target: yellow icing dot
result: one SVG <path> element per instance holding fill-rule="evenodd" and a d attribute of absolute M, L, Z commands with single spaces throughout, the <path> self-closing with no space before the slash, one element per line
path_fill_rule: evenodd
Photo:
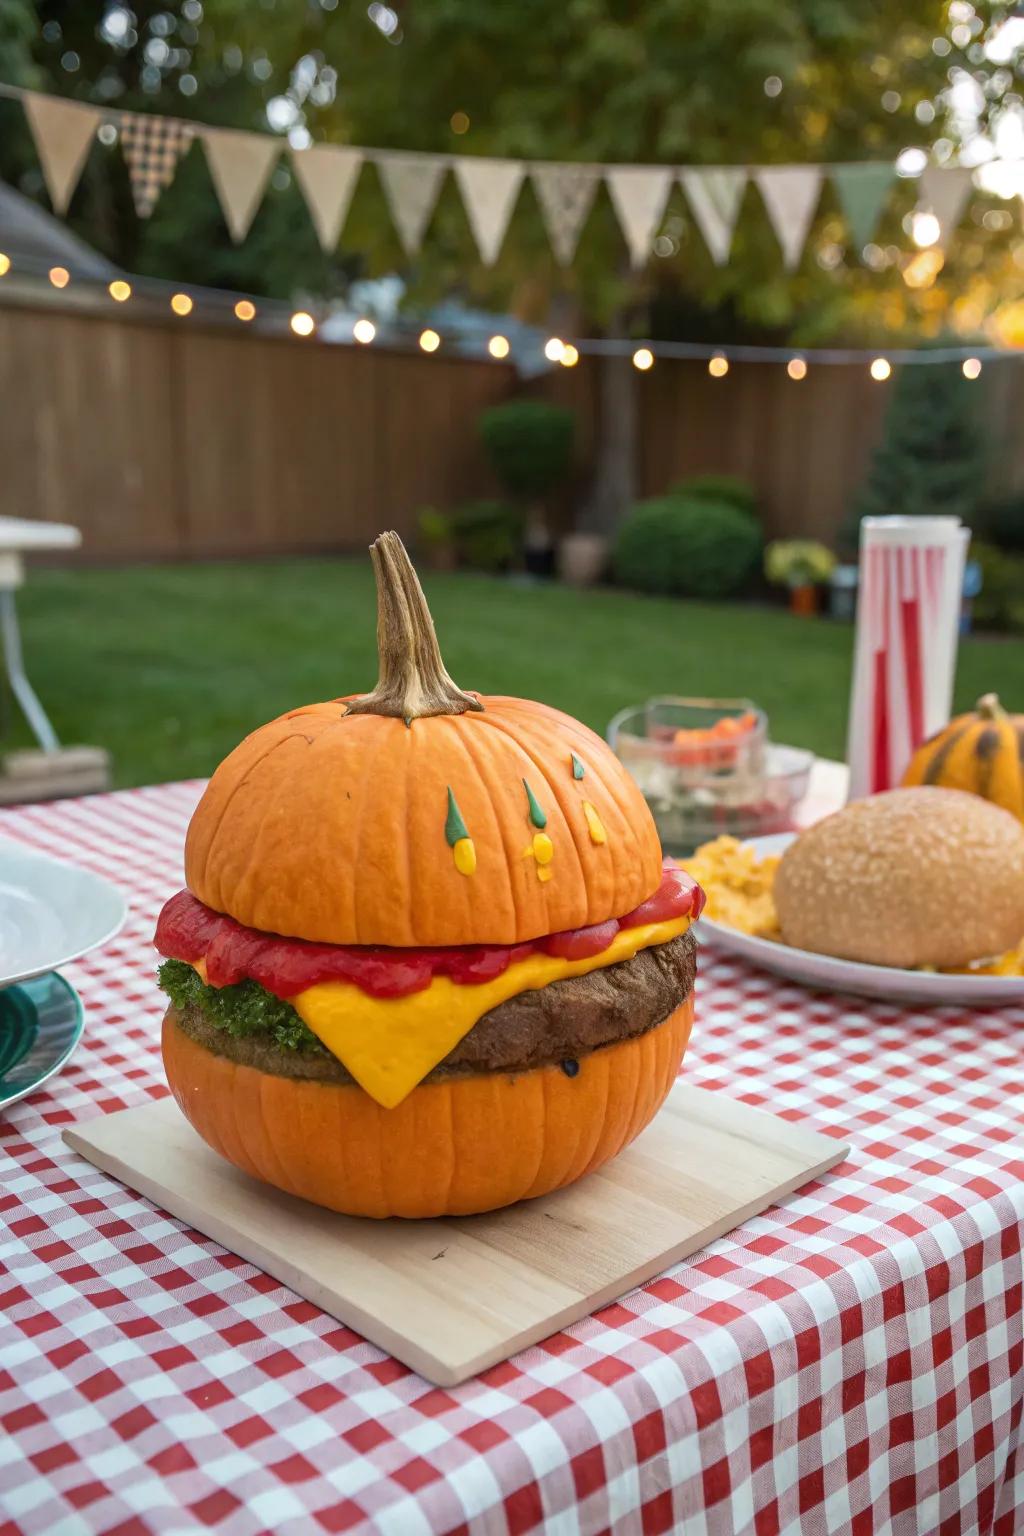
<path fill-rule="evenodd" d="M 471 838 L 465 837 L 457 840 L 453 846 L 453 853 L 455 866 L 459 873 L 469 876 L 475 873 L 477 865 L 475 847 Z"/>
<path fill-rule="evenodd" d="M 532 845 L 532 852 L 534 857 L 539 865 L 547 865 L 551 863 L 554 853 L 553 845 L 550 838 L 546 833 L 539 832 L 533 836 Z"/>
<path fill-rule="evenodd" d="M 544 882 L 549 881 L 552 877 L 553 872 L 550 867 L 537 867 L 537 876 L 539 881 Z"/>
<path fill-rule="evenodd" d="M 584 801 L 582 806 L 592 842 L 599 845 L 605 844 L 607 840 L 607 834 L 595 808 L 590 802 Z"/>

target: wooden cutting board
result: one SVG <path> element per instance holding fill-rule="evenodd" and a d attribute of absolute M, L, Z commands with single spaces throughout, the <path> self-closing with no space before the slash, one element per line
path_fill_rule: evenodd
<path fill-rule="evenodd" d="M 842 1162 L 849 1148 L 836 1140 L 716 1094 L 679 1083 L 650 1127 L 618 1158 L 566 1190 L 486 1215 L 426 1221 L 375 1221 L 339 1216 L 252 1180 L 206 1148 L 170 1099 L 103 1117 L 64 1132 L 64 1139 L 76 1152 L 204 1234 L 267 1272 L 439 1386 L 453 1386 L 607 1304 Z"/>

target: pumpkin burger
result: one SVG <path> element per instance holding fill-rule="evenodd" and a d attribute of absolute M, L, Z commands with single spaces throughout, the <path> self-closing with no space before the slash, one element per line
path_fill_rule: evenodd
<path fill-rule="evenodd" d="M 187 1118 L 212 1147 L 249 1174 L 335 1210 L 375 1217 L 468 1214 L 548 1192 L 598 1167 L 632 1140 L 658 1110 L 678 1070 L 693 1019 L 694 942 L 689 930 L 701 909 L 703 893 L 682 871 L 664 864 L 654 824 L 641 794 L 606 744 L 573 719 L 536 702 L 463 693 L 445 672 L 420 585 L 398 536 L 385 533 L 372 548 L 378 588 L 380 679 L 372 693 L 295 709 L 251 734 L 216 770 L 191 821 L 185 849 L 186 888 L 164 906 L 155 938 L 168 999 L 162 1051 L 170 1087 Z"/>

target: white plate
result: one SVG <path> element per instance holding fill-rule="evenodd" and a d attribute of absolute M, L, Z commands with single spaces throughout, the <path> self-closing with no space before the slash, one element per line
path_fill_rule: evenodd
<path fill-rule="evenodd" d="M 733 954 L 774 973 L 818 990 L 852 993 L 890 1002 L 952 1006 L 984 1007 L 1024 1003 L 1024 978 L 943 974 L 878 966 L 833 958 L 752 936 L 704 917 L 697 924 L 697 935 L 710 947 Z M 746 845 L 762 856 L 780 854 L 795 838 L 792 832 L 750 840 Z"/>
<path fill-rule="evenodd" d="M 127 913 L 126 902 L 115 886 L 84 869 L 24 850 L 19 844 L 0 837 L 0 988 L 55 970 L 109 940 L 121 929 Z"/>

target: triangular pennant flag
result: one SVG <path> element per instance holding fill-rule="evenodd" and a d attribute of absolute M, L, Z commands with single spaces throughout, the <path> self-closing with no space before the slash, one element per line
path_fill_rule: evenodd
<path fill-rule="evenodd" d="M 139 218 L 149 218 L 161 193 L 173 178 L 179 160 L 191 143 L 195 132 L 192 125 L 177 119 L 147 114 L 123 113 L 120 117 L 120 139 L 122 151 L 127 165 L 135 208 Z"/>
<path fill-rule="evenodd" d="M 716 265 L 722 265 L 728 261 L 734 229 L 746 183 L 746 171 L 732 167 L 688 168 L 680 171 L 680 178 L 702 236 Z"/>
<path fill-rule="evenodd" d="M 524 174 L 523 163 L 512 160 L 461 156 L 454 161 L 454 172 L 481 259 L 489 266 L 494 264 L 500 252 Z"/>
<path fill-rule="evenodd" d="M 581 232 L 595 195 L 600 175 L 598 167 L 583 164 L 546 162 L 532 166 L 531 175 L 553 251 L 559 264 L 565 266 L 572 262 Z"/>
<path fill-rule="evenodd" d="M 300 150 L 292 150 L 292 160 L 297 178 L 323 249 L 331 252 L 336 248 L 363 160 L 363 151 L 356 149 L 331 145 L 318 145 Z"/>
<path fill-rule="evenodd" d="M 944 248 L 962 216 L 973 185 L 973 175 L 971 170 L 965 167 L 946 167 L 929 165 L 922 171 L 919 182 L 922 202 L 937 218 L 940 230 L 940 246 Z"/>
<path fill-rule="evenodd" d="M 282 141 L 270 135 L 234 130 L 216 129 L 204 127 L 201 131 L 209 168 L 230 235 L 236 244 L 245 239 L 265 191 L 270 174 L 282 148 Z"/>
<path fill-rule="evenodd" d="M 411 257 L 418 251 L 438 197 L 446 163 L 442 158 L 426 155 L 398 155 L 386 154 L 377 159 L 378 170 L 393 220 L 406 254 Z"/>
<path fill-rule="evenodd" d="M 100 110 L 89 106 L 32 92 L 25 92 L 22 98 L 23 107 L 34 142 L 53 210 L 61 216 L 65 213 L 77 185 L 102 115 Z"/>
<path fill-rule="evenodd" d="M 635 268 L 643 267 L 650 254 L 652 242 L 661 223 L 672 182 L 673 172 L 668 168 L 640 166 L 617 166 L 607 168 L 605 181 Z"/>
<path fill-rule="evenodd" d="M 820 195 L 822 171 L 818 165 L 762 166 L 753 173 L 759 187 L 774 231 L 781 247 L 786 268 L 793 271 L 799 263 Z"/>
<path fill-rule="evenodd" d="M 880 215 L 895 174 L 895 166 L 881 163 L 857 163 L 835 166 L 830 173 L 843 214 L 852 238 L 852 243 L 858 253 L 872 241 Z"/>

